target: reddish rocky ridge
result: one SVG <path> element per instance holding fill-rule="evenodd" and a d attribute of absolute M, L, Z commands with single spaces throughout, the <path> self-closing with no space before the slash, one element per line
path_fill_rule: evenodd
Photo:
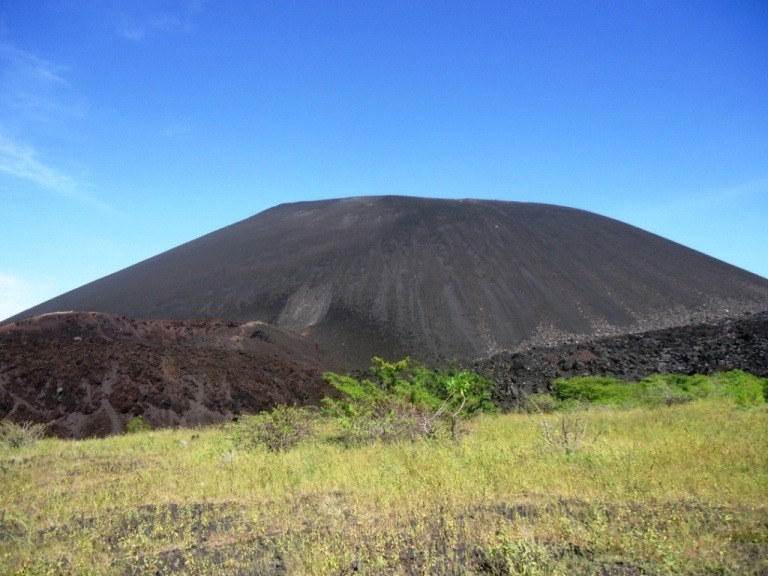
<path fill-rule="evenodd" d="M 50 423 L 48 433 L 56 436 L 81 438 L 122 432 L 127 422 L 137 415 L 153 426 L 191 426 L 225 420 L 241 413 L 252 413 L 281 404 L 315 404 L 334 391 L 321 379 L 322 369 L 335 366 L 333 356 L 309 341 L 271 326 L 254 323 L 239 324 L 215 321 L 180 322 L 140 320 L 97 313 L 53 313 L 0 327 L 0 419 Z"/>

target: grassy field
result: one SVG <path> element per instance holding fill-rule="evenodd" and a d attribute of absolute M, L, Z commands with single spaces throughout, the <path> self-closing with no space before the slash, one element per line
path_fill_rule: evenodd
<path fill-rule="evenodd" d="M 679 405 L 632 409 L 596 408 L 575 412 L 482 416 L 470 422 L 472 430 L 460 439 L 346 447 L 333 442 L 322 428 L 312 439 L 284 452 L 240 448 L 232 441 L 234 425 L 192 430 L 160 430 L 87 441 L 44 440 L 19 448 L 0 448 L 0 574 L 572 574 L 768 574 L 768 412 L 765 405 L 744 408 L 722 398 Z"/>

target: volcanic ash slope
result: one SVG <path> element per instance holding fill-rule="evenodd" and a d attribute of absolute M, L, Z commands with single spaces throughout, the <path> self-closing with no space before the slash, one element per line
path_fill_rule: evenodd
<path fill-rule="evenodd" d="M 664 327 L 768 308 L 768 280 L 624 223 L 581 210 L 541 204 L 469 200 L 445 200 L 384 196 L 352 198 L 280 205 L 41 304 L 19 317 L 59 310 L 86 310 L 148 318 L 185 320 L 203 318 L 242 322 L 258 320 L 307 336 L 346 358 L 350 366 L 366 365 L 371 356 L 411 356 L 424 361 L 479 357 L 532 344 L 552 344 L 565 339 Z"/>

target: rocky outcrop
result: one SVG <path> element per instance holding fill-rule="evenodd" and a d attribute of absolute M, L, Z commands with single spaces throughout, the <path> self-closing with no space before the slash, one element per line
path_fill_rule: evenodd
<path fill-rule="evenodd" d="M 322 378 L 322 369 L 334 365 L 333 356 L 315 344 L 270 326 L 252 323 L 244 325 L 213 321 L 187 322 L 149 321 L 92 313 L 66 313 L 41 316 L 0 328 L 0 419 L 49 423 L 48 432 L 56 436 L 82 438 L 123 432 L 127 422 L 138 415 L 151 426 L 192 426 L 230 419 L 242 413 L 253 413 L 282 404 L 312 405 L 334 392 Z"/>

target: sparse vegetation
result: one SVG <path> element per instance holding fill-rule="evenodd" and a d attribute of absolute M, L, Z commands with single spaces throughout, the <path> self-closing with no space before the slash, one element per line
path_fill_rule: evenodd
<path fill-rule="evenodd" d="M 250 449 L 236 440 L 249 421 L 193 430 L 157 430 L 76 442 L 49 438 L 18 448 L 0 450 L 0 573 L 17 574 L 347 574 L 386 575 L 391 574 L 762 574 L 768 571 L 768 416 L 765 403 L 740 400 L 745 394 L 716 392 L 733 388 L 753 390 L 752 381 L 734 373 L 697 382 L 695 390 L 711 388 L 714 392 L 684 403 L 599 405 L 593 408 L 530 414 L 477 415 L 471 432 L 455 442 L 377 442 L 354 446 L 338 444 L 335 427 L 322 420 L 309 437 L 286 450 Z M 554 431 L 564 417 L 576 417 L 587 432 L 574 451 L 542 449 L 542 420 Z"/>
<path fill-rule="evenodd" d="M 584 443 L 594 442 L 602 433 L 602 429 L 590 430 L 583 411 L 592 407 L 613 407 L 620 408 L 672 406 L 706 398 L 717 398 L 726 399 L 741 407 L 765 404 L 764 390 L 768 379 L 762 379 L 738 370 L 708 376 L 697 375 L 691 376 L 673 374 L 652 376 L 635 383 L 608 377 L 583 377 L 568 379 L 557 379 L 552 386 L 553 392 L 534 394 L 526 398 L 523 406 L 525 411 L 540 414 L 541 435 L 545 449 L 570 455 L 580 450 Z M 555 421 L 542 415 L 559 412 Z"/>
<path fill-rule="evenodd" d="M 44 436 L 47 425 L 38 423 L 25 422 L 18 424 L 5 419 L 0 422 L 0 444 L 10 448 L 18 448 L 33 444 L 39 440 Z"/>
<path fill-rule="evenodd" d="M 250 416 L 244 416 L 240 418 L 233 434 L 233 439 L 236 447 L 242 449 L 251 449 L 259 446 L 263 446 L 274 452 L 286 451 L 312 435 L 316 427 L 316 415 L 311 409 L 283 406 L 277 406 L 272 411 Z"/>
<path fill-rule="evenodd" d="M 558 419 L 554 424 L 551 419 L 541 418 L 541 433 L 545 449 L 550 451 L 561 452 L 568 456 L 577 453 L 586 442 L 595 442 L 602 432 L 599 428 L 594 434 L 589 429 L 587 421 L 583 414 L 577 412 L 561 413 Z"/>
<path fill-rule="evenodd" d="M 125 429 L 126 433 L 134 433 L 147 431 L 151 429 L 151 425 L 147 422 L 140 416 L 133 416 L 126 424 Z"/>

